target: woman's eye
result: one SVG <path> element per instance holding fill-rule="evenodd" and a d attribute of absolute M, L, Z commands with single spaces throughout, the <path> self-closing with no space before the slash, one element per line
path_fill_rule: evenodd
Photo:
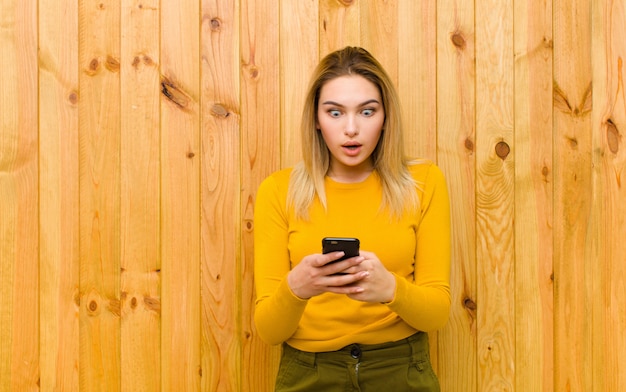
<path fill-rule="evenodd" d="M 339 110 L 330 110 L 327 112 L 331 115 L 329 116 L 335 117 L 339 117 L 341 113 Z"/>
<path fill-rule="evenodd" d="M 374 113 L 374 109 L 364 109 L 362 112 L 363 115 L 367 117 L 372 116 Z"/>

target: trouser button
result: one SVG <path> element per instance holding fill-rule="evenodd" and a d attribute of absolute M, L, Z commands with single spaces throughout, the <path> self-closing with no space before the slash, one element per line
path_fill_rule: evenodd
<path fill-rule="evenodd" d="M 351 349 L 350 353 L 353 358 L 356 359 L 360 358 L 362 353 L 362 352 L 359 346 L 355 345 L 351 348 Z"/>

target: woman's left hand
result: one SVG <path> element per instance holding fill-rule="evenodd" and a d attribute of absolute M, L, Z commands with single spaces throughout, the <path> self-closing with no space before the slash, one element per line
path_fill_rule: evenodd
<path fill-rule="evenodd" d="M 390 302 L 394 299 L 395 293 L 396 283 L 394 275 L 386 269 L 382 263 L 374 253 L 361 250 L 359 255 L 366 258 L 358 265 L 350 268 L 344 272 L 355 273 L 361 271 L 367 271 L 369 275 L 350 285 L 362 288 L 363 291 L 357 293 L 347 294 L 352 299 L 365 302 L 374 302 L 383 303 Z"/>

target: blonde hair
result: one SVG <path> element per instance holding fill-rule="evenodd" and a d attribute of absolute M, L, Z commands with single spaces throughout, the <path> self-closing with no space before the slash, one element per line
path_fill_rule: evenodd
<path fill-rule="evenodd" d="M 294 167 L 291 175 L 287 201 L 289 206 L 294 208 L 297 218 L 308 219 L 308 213 L 316 195 L 323 207 L 327 207 L 324 180 L 330 165 L 330 153 L 316 125 L 319 96 L 322 88 L 326 83 L 338 77 L 349 75 L 360 75 L 378 87 L 380 93 L 385 114 L 382 133 L 377 145 L 371 155 L 373 166 L 380 178 L 383 190 L 381 209 L 387 208 L 392 216 L 398 217 L 408 209 L 415 209 L 419 203 L 415 183 L 408 169 L 409 161 L 406 157 L 404 151 L 400 102 L 393 83 L 380 63 L 365 49 L 357 47 L 348 47 L 331 53 L 323 58 L 314 71 L 305 100 L 301 123 L 301 132 L 303 160 Z"/>

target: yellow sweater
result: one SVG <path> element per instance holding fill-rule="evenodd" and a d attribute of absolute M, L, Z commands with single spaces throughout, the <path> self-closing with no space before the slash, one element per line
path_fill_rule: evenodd
<path fill-rule="evenodd" d="M 450 304 L 449 274 L 450 270 L 450 218 L 448 194 L 445 179 L 438 167 L 429 162 L 410 166 L 413 177 L 419 182 L 420 212 L 394 220 L 379 211 L 382 195 L 380 180 L 376 172 L 360 183 L 338 183 L 327 177 L 325 183 L 328 208 L 326 212 L 316 199 L 307 222 L 295 219 L 293 210 L 285 207 L 291 169 L 280 170 L 265 179 L 258 190 L 254 219 L 256 305 L 255 322 L 259 336 L 270 344 L 286 343 L 300 350 L 314 352 L 337 350 L 352 343 L 373 344 L 399 340 L 421 331 L 427 332 L 441 328 L 448 320 Z M 386 304 L 360 302 L 343 295 L 327 293 L 303 301 L 292 293 L 286 281 L 287 272 L 307 255 L 321 252 L 322 237 L 357 237 L 360 241 L 361 249 L 375 253 L 385 266 L 396 278 L 396 291 L 393 302 Z"/>

